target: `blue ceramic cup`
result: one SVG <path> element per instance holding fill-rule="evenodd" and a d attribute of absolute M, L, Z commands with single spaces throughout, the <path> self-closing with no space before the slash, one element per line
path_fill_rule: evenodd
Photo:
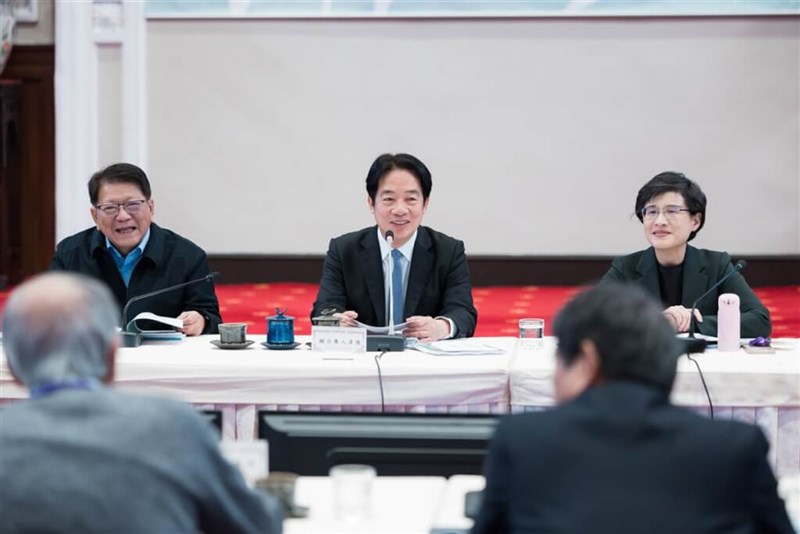
<path fill-rule="evenodd" d="M 284 315 L 285 310 L 282 311 L 278 309 L 276 314 L 278 315 L 267 317 L 267 344 L 284 345 L 294 343 L 294 318 L 289 316 Z"/>

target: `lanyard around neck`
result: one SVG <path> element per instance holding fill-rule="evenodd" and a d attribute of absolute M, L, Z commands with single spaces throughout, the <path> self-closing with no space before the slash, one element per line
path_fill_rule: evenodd
<path fill-rule="evenodd" d="M 30 390 L 31 398 L 39 398 L 63 390 L 94 390 L 99 388 L 100 384 L 96 379 L 90 378 L 80 378 L 78 379 L 66 380 L 42 384 Z"/>

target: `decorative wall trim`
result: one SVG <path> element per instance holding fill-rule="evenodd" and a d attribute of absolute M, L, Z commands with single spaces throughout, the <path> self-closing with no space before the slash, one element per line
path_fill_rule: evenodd
<path fill-rule="evenodd" d="M 122 69 L 122 156 L 124 161 L 136 164 L 147 170 L 147 58 L 145 5 L 141 2 L 123 2 L 122 49 L 121 63 Z"/>
<path fill-rule="evenodd" d="M 477 287 L 493 285 L 583 285 L 597 280 L 608 270 L 612 257 L 569 256 L 553 257 L 471 256 L 469 262 L 473 285 Z M 314 255 L 210 255 L 209 259 L 212 270 L 221 271 L 220 283 L 260 283 L 283 282 L 319 283 L 324 256 Z M 747 256 L 748 266 L 744 276 L 753 287 L 791 285 L 800 285 L 800 255 L 784 256 Z"/>
<path fill-rule="evenodd" d="M 539 0 L 517 0 L 513 2 L 497 2 L 493 0 L 472 0 L 468 2 L 454 2 L 450 0 L 418 0 L 411 2 L 388 0 L 376 0 L 372 2 L 336 2 L 325 0 L 321 2 L 268 2 L 253 0 L 231 0 L 227 2 L 200 2 L 190 3 L 185 0 L 147 0 L 148 17 L 158 19 L 196 19 L 311 18 L 508 18 L 531 17 L 691 17 L 759 15 L 796 15 L 799 10 L 795 3 L 790 1 L 778 2 L 767 0 L 694 0 L 690 2 L 654 2 L 650 0 L 575 0 L 568 2 L 543 2 Z"/>
<path fill-rule="evenodd" d="M 17 22 L 32 23 L 37 23 L 39 19 L 38 6 L 38 0 L 17 0 L 12 3 L 14 14 Z"/>
<path fill-rule="evenodd" d="M 92 23 L 92 2 L 55 2 L 56 94 L 56 239 L 60 240 L 91 225 L 91 221 L 87 207 L 86 182 L 96 169 L 98 158 L 98 111 L 97 56 Z"/>
<path fill-rule="evenodd" d="M 56 221 L 56 236 L 59 241 L 91 224 L 87 210 L 86 182 L 99 167 L 99 151 L 98 46 L 119 45 L 122 49 L 121 60 L 122 84 L 120 101 L 122 121 L 121 125 L 122 159 L 147 169 L 146 22 L 143 3 L 132 0 L 125 0 L 121 5 L 121 28 L 109 28 L 103 17 L 94 18 L 95 10 L 119 7 L 87 2 L 56 2 L 56 131 L 57 146 L 56 179 L 57 216 Z"/>

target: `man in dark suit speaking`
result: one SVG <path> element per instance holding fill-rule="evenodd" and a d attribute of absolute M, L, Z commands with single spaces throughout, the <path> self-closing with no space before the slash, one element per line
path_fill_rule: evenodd
<path fill-rule="evenodd" d="M 391 261 L 394 323 L 408 323 L 403 335 L 424 341 L 473 336 L 478 314 L 472 300 L 470 280 L 463 242 L 420 225 L 427 208 L 432 185 L 431 173 L 420 160 L 409 154 L 383 154 L 373 162 L 366 179 L 367 203 L 378 225 L 340 236 L 331 240 L 324 264 L 320 287 L 311 316 L 334 312 L 344 326 L 354 326 L 356 320 L 369 325 L 384 326 L 388 324 L 389 310 L 389 274 Z M 394 236 L 391 246 L 385 236 L 390 229 Z"/>
<path fill-rule="evenodd" d="M 115 163 L 95 173 L 87 183 L 91 205 L 90 212 L 96 226 L 67 237 L 59 243 L 51 263 L 51 270 L 77 272 L 95 278 L 108 285 L 121 309 L 131 299 L 158 290 L 205 277 L 210 273 L 205 251 L 191 241 L 153 222 L 155 207 L 149 180 L 143 169 L 128 163 Z M 204 282 L 135 302 L 124 319 L 129 320 L 145 310 L 163 316 L 176 317 L 184 322 L 181 331 L 190 336 L 216 333 L 221 320 L 218 302 L 212 283 Z M 156 324 L 147 328 L 164 328 Z"/>
<path fill-rule="evenodd" d="M 641 534 L 793 532 L 784 504 L 778 496 L 776 480 L 766 459 L 768 444 L 759 427 L 734 421 L 714 421 L 670 404 L 669 396 L 676 373 L 677 340 L 659 305 L 639 287 L 608 284 L 584 292 L 568 304 L 554 322 L 554 332 L 558 339 L 554 380 L 556 402 L 561 405 L 549 411 L 511 416 L 500 423 L 491 444 L 486 466 L 487 486 L 474 533 L 532 532 Z"/>

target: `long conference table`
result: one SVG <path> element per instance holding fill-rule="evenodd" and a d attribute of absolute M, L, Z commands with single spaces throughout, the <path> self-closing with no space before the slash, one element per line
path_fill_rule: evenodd
<path fill-rule="evenodd" d="M 467 534 L 474 522 L 465 516 L 465 496 L 468 491 L 479 491 L 485 487 L 484 477 L 475 475 L 455 475 L 447 479 L 440 477 L 375 477 L 369 497 L 369 515 L 361 521 L 347 524 L 337 517 L 334 494 L 336 489 L 330 477 L 300 477 L 297 482 L 295 496 L 297 505 L 308 507 L 308 516 L 304 518 L 289 518 L 284 521 L 284 533 L 289 534 L 317 534 L 321 532 L 328 534 L 348 533 L 393 534 Z"/>
<path fill-rule="evenodd" d="M 209 342 L 217 336 L 204 336 L 169 342 L 148 342 L 137 348 L 120 349 L 117 358 L 116 387 L 133 392 L 177 397 L 202 409 L 215 409 L 222 413 L 222 434 L 225 439 L 256 440 L 258 410 L 378 412 L 440 413 L 486 413 L 501 414 L 543 409 L 553 405 L 554 338 L 546 338 L 542 347 L 535 349 L 520 348 L 515 337 L 478 338 L 482 342 L 500 349 L 502 353 L 455 356 L 434 356 L 411 350 L 384 354 L 377 363 L 374 353 L 316 352 L 304 344 L 292 351 L 267 350 L 258 341 L 246 350 L 220 350 Z M 737 419 L 761 425 L 771 443 L 770 460 L 779 475 L 800 473 L 800 340 L 782 340 L 786 349 L 770 354 L 725 353 L 714 350 L 695 356 L 703 371 L 717 419 Z M 707 414 L 708 402 L 695 366 L 684 357 L 679 360 L 677 377 L 672 397 L 673 402 Z M 26 391 L 12 381 L 0 343 L 0 403 L 26 397 Z M 378 363 L 381 371 L 384 399 L 382 408 Z"/>

